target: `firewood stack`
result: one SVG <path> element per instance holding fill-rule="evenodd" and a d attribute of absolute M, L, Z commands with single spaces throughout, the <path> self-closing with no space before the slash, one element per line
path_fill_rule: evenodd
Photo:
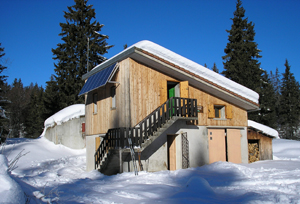
<path fill-rule="evenodd" d="M 250 163 L 254 162 L 259 161 L 260 156 L 259 155 L 259 148 L 257 143 L 248 143 L 248 147 L 249 155 L 248 162 Z"/>

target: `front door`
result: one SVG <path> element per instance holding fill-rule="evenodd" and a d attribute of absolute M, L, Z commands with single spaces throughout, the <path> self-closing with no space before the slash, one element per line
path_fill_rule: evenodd
<path fill-rule="evenodd" d="M 208 129 L 208 135 L 209 153 L 209 163 L 212 163 L 218 161 L 226 161 L 226 146 L 225 129 Z"/>
<path fill-rule="evenodd" d="M 168 170 L 176 170 L 176 143 L 175 141 L 176 135 L 167 135 L 167 139 L 168 153 Z"/>
<path fill-rule="evenodd" d="M 175 87 L 171 88 L 169 90 L 168 98 L 176 97 L 175 96 Z M 175 102 L 173 99 L 172 102 L 171 100 L 169 105 L 171 108 L 172 104 L 174 108 Z M 174 114 L 175 111 L 173 107 L 173 110 L 170 110 L 170 115 Z"/>
<path fill-rule="evenodd" d="M 241 163 L 241 134 L 239 129 L 227 129 L 227 147 L 228 157 L 228 161 L 234 163 Z"/>

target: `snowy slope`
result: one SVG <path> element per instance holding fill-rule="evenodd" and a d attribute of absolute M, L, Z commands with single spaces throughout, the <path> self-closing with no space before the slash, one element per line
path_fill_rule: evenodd
<path fill-rule="evenodd" d="M 24 139 L 9 139 L 4 152 L 10 161 L 20 150 L 25 149 L 24 152 L 31 151 L 27 155 L 21 158 L 16 169 L 11 174 L 5 173 L 5 165 L 0 165 L 0 184 L 16 182 L 31 199 L 29 203 L 147 203 L 246 203 L 300 203 L 300 141 L 273 140 L 275 161 L 261 161 L 249 164 L 235 164 L 224 162 L 219 162 L 201 167 L 174 171 L 164 171 L 152 173 L 140 172 L 138 176 L 134 176 L 134 173 L 125 173 L 113 176 L 105 176 L 96 171 L 85 172 L 85 150 L 73 150 L 60 145 L 55 145 L 43 138 L 34 140 Z M 0 186 L 0 203 L 7 202 L 14 203 L 16 197 L 22 195 L 16 191 L 4 192 Z"/>

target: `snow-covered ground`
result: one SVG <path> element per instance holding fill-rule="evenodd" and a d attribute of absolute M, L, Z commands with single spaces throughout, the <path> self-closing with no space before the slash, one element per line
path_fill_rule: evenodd
<path fill-rule="evenodd" d="M 73 150 L 61 145 L 55 145 L 42 137 L 34 140 L 28 139 L 8 139 L 7 144 L 0 158 L 0 203 L 24 203 L 27 199 L 28 203 L 157 203 L 285 203 L 300 203 L 300 141 L 273 140 L 274 161 L 261 161 L 250 164 L 236 164 L 224 162 L 218 162 L 200 167 L 174 171 L 164 171 L 152 173 L 142 172 L 137 176 L 132 173 L 125 173 L 112 176 L 105 176 L 96 171 L 85 172 L 85 150 Z M 7 156 L 8 160 L 12 160 L 22 149 L 26 155 L 21 157 L 16 167 L 11 173 L 7 173 L 7 161 L 3 154 Z"/>

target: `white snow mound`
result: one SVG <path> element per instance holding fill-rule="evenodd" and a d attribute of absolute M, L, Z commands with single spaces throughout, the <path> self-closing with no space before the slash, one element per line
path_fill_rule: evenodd
<path fill-rule="evenodd" d="M 65 108 L 56 113 L 47 119 L 46 120 L 44 123 L 45 130 L 49 127 L 53 127 L 55 124 L 60 125 L 64 122 L 66 122 L 74 118 L 78 118 L 85 115 L 85 105 L 83 104 L 74 104 L 76 105 L 72 105 Z"/>
<path fill-rule="evenodd" d="M 0 201 L 2 203 L 25 203 L 24 196 L 22 189 L 15 180 L 11 178 L 9 173 L 7 172 L 8 168 L 8 161 L 6 157 L 2 154 L 0 154 Z"/>

